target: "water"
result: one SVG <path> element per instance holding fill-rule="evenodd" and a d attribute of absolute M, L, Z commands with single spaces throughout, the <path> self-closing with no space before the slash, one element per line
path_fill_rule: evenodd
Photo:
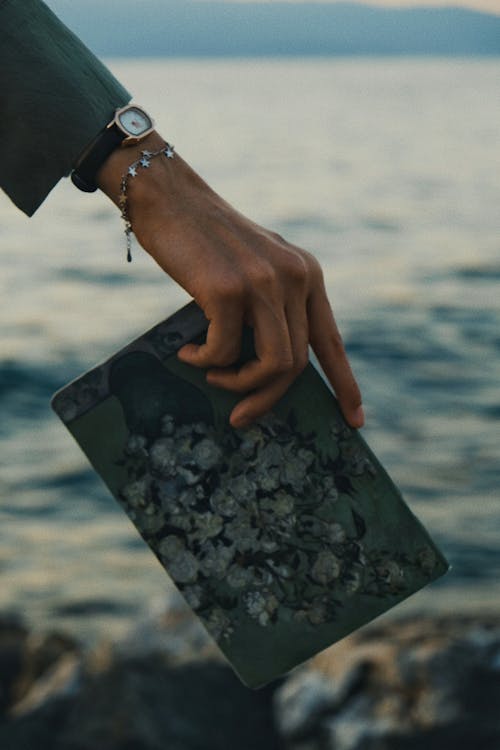
<path fill-rule="evenodd" d="M 246 214 L 318 255 L 324 268 L 329 294 L 363 393 L 367 416 L 365 436 L 453 566 L 451 573 L 393 610 L 484 609 L 498 606 L 500 591 L 500 506 L 499 502 L 500 258 L 500 60 L 358 59 L 272 60 L 114 61 L 111 67 L 135 95 L 136 100 L 155 113 L 159 130 L 214 188 Z M 121 221 L 105 197 L 80 195 L 67 181 L 60 184 L 34 218 L 29 221 L 4 198 L 0 204 L 0 235 L 2 316 L 0 322 L 0 498 L 0 610 L 16 610 L 39 627 L 60 625 L 85 638 L 120 635 L 134 618 L 171 591 L 167 577 L 48 407 L 52 392 L 179 307 L 188 297 L 137 248 L 133 264 L 126 264 Z"/>

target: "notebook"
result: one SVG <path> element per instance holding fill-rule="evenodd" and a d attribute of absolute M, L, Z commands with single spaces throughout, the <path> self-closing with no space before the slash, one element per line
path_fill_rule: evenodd
<path fill-rule="evenodd" d="M 331 389 L 311 362 L 269 414 L 246 429 L 234 430 L 227 419 L 239 397 L 206 384 L 204 371 L 179 361 L 175 352 L 187 342 L 203 342 L 208 324 L 200 308 L 192 302 L 59 391 L 52 398 L 52 406 L 187 602 L 210 634 L 242 682 L 250 688 L 262 687 L 399 603 L 445 573 L 451 567 L 358 431 L 346 425 Z M 253 356 L 251 329 L 245 330 L 241 362 Z"/>

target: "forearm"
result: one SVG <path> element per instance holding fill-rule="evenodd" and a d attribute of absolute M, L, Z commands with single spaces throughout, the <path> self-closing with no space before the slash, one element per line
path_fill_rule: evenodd
<path fill-rule="evenodd" d="M 29 215 L 33 214 L 59 179 L 69 173 L 77 157 L 111 118 L 115 109 L 129 101 L 130 95 L 95 56 L 85 46 L 40 0 L 3 0 L 0 4 L 0 27 L 2 35 L 0 51 L 0 154 L 2 165 L 0 172 L 0 185 L 19 208 Z"/>

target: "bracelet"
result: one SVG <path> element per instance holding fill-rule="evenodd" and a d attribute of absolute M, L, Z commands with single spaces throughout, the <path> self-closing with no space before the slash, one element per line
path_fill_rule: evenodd
<path fill-rule="evenodd" d="M 121 178 L 119 202 L 119 206 L 122 218 L 125 223 L 126 249 L 127 253 L 126 255 L 128 263 L 132 261 L 131 248 L 131 241 L 132 227 L 128 212 L 128 200 L 127 191 L 129 179 L 136 177 L 140 168 L 146 169 L 150 167 L 150 162 L 153 158 L 162 154 L 169 159 L 174 158 L 174 147 L 167 143 L 162 148 L 154 152 L 146 150 L 141 151 L 141 156 L 129 166 L 127 171 Z"/>

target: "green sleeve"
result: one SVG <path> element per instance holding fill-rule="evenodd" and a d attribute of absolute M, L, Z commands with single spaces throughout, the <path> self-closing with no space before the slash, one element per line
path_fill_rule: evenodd
<path fill-rule="evenodd" d="M 67 27 L 63 25 L 41 0 L 0 0 L 0 186 L 20 209 L 31 216 L 62 176 L 68 175 L 76 158 L 111 119 L 116 108 L 130 101 L 130 95 L 103 65 Z"/>

